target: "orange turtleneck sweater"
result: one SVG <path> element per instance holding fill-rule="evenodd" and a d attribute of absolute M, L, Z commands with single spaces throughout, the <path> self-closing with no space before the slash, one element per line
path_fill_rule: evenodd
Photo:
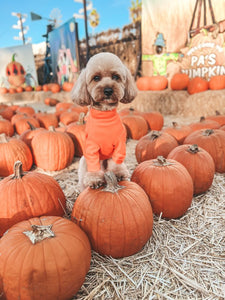
<path fill-rule="evenodd" d="M 119 164 L 123 162 L 125 158 L 126 154 L 126 130 L 116 109 L 109 111 L 102 111 L 91 108 L 87 119 L 86 128 L 86 140 L 84 154 L 87 164 L 87 168 L 89 172 L 96 171 L 100 171 L 100 160 L 112 158 L 115 163 Z"/>

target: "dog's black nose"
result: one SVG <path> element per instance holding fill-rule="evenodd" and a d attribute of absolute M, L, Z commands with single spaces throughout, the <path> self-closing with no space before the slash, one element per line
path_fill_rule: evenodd
<path fill-rule="evenodd" d="M 111 88 L 106 87 L 108 88 L 104 88 L 104 95 L 108 97 L 112 95 L 113 93 L 113 89 Z"/>

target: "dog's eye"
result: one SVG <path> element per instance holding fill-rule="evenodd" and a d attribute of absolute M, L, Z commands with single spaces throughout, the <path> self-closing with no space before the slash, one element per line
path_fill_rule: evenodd
<path fill-rule="evenodd" d="M 117 75 L 115 74 L 113 74 L 112 77 L 112 79 L 117 81 L 118 80 L 121 78 Z"/>
<path fill-rule="evenodd" d="M 99 75 L 95 75 L 97 76 L 94 76 L 93 80 L 97 82 L 97 81 L 101 81 L 99 80 L 101 79 Z"/>

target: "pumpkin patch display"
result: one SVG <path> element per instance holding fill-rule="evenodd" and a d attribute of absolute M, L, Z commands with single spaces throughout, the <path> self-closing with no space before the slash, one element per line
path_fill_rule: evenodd
<path fill-rule="evenodd" d="M 22 161 L 23 166 L 23 170 L 26 171 L 30 170 L 33 164 L 33 159 L 31 151 L 27 145 L 22 141 L 14 137 L 8 137 L 3 133 L 4 134 L 0 134 L 0 154 L 1 152 L 0 159 L 0 176 L 4 177 L 13 174 L 14 167 L 14 163 L 18 160 Z"/>
<path fill-rule="evenodd" d="M 196 144 L 200 147 L 207 151 L 210 154 L 214 161 L 215 165 L 215 171 L 219 173 L 224 173 L 225 171 L 225 133 L 223 130 L 217 129 L 203 129 L 195 131 L 186 137 L 183 143 L 186 144 Z"/>
<path fill-rule="evenodd" d="M 135 149 L 135 155 L 138 163 L 140 163 L 146 160 L 157 158 L 157 156 L 162 156 L 167 157 L 170 151 L 179 145 L 176 139 L 171 135 L 165 132 L 161 131 L 153 131 L 155 130 L 151 131 L 146 135 L 141 138 L 138 142 Z"/>
<path fill-rule="evenodd" d="M 49 130 L 44 130 L 37 133 L 33 138 L 31 142 L 31 146 L 34 159 L 36 166 L 49 171 L 57 171 L 65 168 L 71 164 L 75 153 L 74 145 L 72 139 L 67 133 L 63 132 L 55 131 L 55 127 L 51 126 L 50 125 Z"/>
<path fill-rule="evenodd" d="M 21 63 L 17 62 L 15 59 L 16 54 L 15 52 L 12 56 L 12 60 L 11 61 L 6 67 L 6 75 L 8 78 L 8 82 L 9 82 L 11 86 L 17 87 L 23 85 L 25 82 L 25 77 L 26 73 L 24 68 Z"/>
<path fill-rule="evenodd" d="M 22 169 L 23 166 L 21 161 L 16 161 L 14 165 L 14 173 L 0 181 L 0 204 L 1 208 L 0 213 L 0 236 L 13 225 L 21 221 L 26 220 L 32 217 L 36 217 L 46 215 L 63 216 L 65 212 L 66 200 L 64 193 L 56 180 L 50 176 L 36 171 L 23 172 Z"/>
<path fill-rule="evenodd" d="M 205 192 L 211 187 L 213 180 L 215 172 L 215 165 L 213 160 L 211 156 L 207 151 L 200 147 L 196 144 L 191 145 L 185 144 L 186 145 L 181 145 L 173 149 L 169 154 L 167 158 L 169 159 L 173 159 L 179 162 L 185 166 L 192 178 L 194 187 L 194 194 L 197 195 Z"/>
<path fill-rule="evenodd" d="M 111 172 L 105 173 L 106 187 L 102 187 L 98 189 L 87 188 L 80 194 L 76 200 L 72 211 L 71 218 L 75 223 L 79 225 L 89 238 L 91 245 L 94 250 L 102 255 L 108 255 L 117 258 L 133 255 L 141 250 L 152 234 L 153 220 L 152 209 L 150 203 L 146 194 L 142 188 L 134 182 L 126 181 L 117 182 L 115 175 Z"/>
<path fill-rule="evenodd" d="M 149 198 L 154 214 L 158 215 L 162 215 L 163 218 L 171 219 L 172 218 L 178 218 L 184 215 L 192 203 L 193 191 L 193 181 L 188 171 L 182 164 L 175 160 L 169 159 L 160 156 L 155 159 L 148 160 L 141 163 L 135 168 L 131 177 L 131 181 L 136 183 L 145 190 Z"/>
<path fill-rule="evenodd" d="M 58 299 L 63 300 L 72 299 L 75 294 L 79 291 L 85 279 L 87 273 L 90 267 L 91 255 L 91 249 L 90 244 L 86 235 L 76 224 L 65 218 L 54 216 L 45 216 L 38 218 L 33 218 L 16 224 L 8 230 L 8 232 L 0 239 L 0 251 L 1 255 L 0 266 L 0 276 L 2 283 L 0 287 L 2 286 L 1 296 L 3 299 L 18 300 L 16 299 L 37 300 L 43 299 L 54 300 Z"/>

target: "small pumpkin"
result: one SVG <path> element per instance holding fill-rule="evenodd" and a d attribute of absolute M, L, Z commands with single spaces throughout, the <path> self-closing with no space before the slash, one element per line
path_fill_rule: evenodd
<path fill-rule="evenodd" d="M 214 75 L 216 76 L 212 76 L 209 81 L 209 89 L 214 90 L 218 90 L 225 89 L 225 75 Z"/>
<path fill-rule="evenodd" d="M 142 91 L 146 91 L 150 89 L 149 86 L 150 76 L 141 76 L 143 77 L 139 77 L 136 81 L 136 85 L 138 89 L 138 90 Z"/>
<path fill-rule="evenodd" d="M 102 187 L 97 189 L 86 188 L 78 197 L 75 202 L 71 215 L 71 219 L 86 233 L 89 238 L 91 245 L 94 250 L 102 255 L 108 255 L 117 258 L 129 256 L 140 251 L 145 244 L 149 239 L 152 233 L 153 221 L 152 209 L 147 196 L 141 187 L 134 182 L 126 181 L 117 182 L 115 175 L 111 172 L 105 173 L 106 187 Z"/>
<path fill-rule="evenodd" d="M 225 114 L 220 114 L 220 112 L 216 110 L 215 113 L 215 115 L 211 115 L 206 117 L 205 119 L 208 120 L 212 120 L 217 122 L 217 124 L 218 122 L 220 126 L 225 125 Z"/>
<path fill-rule="evenodd" d="M 16 224 L 0 239 L 0 251 L 1 255 L 0 266 L 0 276 L 3 288 L 1 296 L 5 299 L 16 300 L 16 299 L 37 300 L 43 299 L 54 300 L 58 299 L 65 300 L 72 299 L 81 287 L 85 279 L 85 277 L 90 267 L 91 255 L 91 248 L 87 237 L 83 231 L 75 224 L 69 220 L 61 217 L 53 216 L 45 216 L 38 218 L 33 218 Z"/>
<path fill-rule="evenodd" d="M 71 164 L 75 153 L 74 145 L 72 139 L 67 133 L 63 132 L 55 131 L 55 128 L 51 125 L 48 130 L 41 131 L 36 134 L 33 138 L 31 142 L 31 146 L 34 159 L 36 166 L 49 171 L 57 171 L 65 168 Z"/>
<path fill-rule="evenodd" d="M 175 73 L 171 79 L 170 84 L 171 89 L 174 90 L 186 90 L 188 86 L 189 80 L 189 76 L 187 74 L 183 73 L 176 73 L 176 75 Z"/>
<path fill-rule="evenodd" d="M 69 123 L 75 122 L 79 120 L 79 113 L 75 111 L 73 111 L 70 109 L 69 109 L 65 111 L 60 114 L 59 118 L 60 122 L 66 125 L 71 124 Z"/>
<path fill-rule="evenodd" d="M 159 131 L 163 128 L 164 122 L 164 118 L 162 114 L 160 112 L 156 111 L 152 111 L 148 112 L 145 112 L 141 113 L 141 116 L 144 117 L 144 118 L 148 124 L 150 130 L 154 130 Z"/>
<path fill-rule="evenodd" d="M 178 126 L 180 125 L 176 122 L 172 122 L 172 126 L 167 127 L 162 130 L 162 131 L 167 133 L 175 137 L 179 144 L 182 144 L 185 138 L 191 133 L 192 133 L 192 130 L 190 126 Z"/>
<path fill-rule="evenodd" d="M 50 87 L 52 93 L 56 93 L 60 92 L 61 88 L 59 84 L 57 83 L 52 83 L 51 85 L 51 89 Z"/>
<path fill-rule="evenodd" d="M 24 90 L 24 88 L 20 86 L 16 88 L 16 92 L 18 93 L 22 93 Z"/>
<path fill-rule="evenodd" d="M 9 120 L 10 122 L 14 114 L 13 108 L 12 110 L 10 106 L 8 106 L 2 109 L 0 109 L 0 114 L 3 118 Z"/>
<path fill-rule="evenodd" d="M 16 113 L 24 113 L 28 115 L 29 115 L 33 116 L 31 115 L 35 114 L 35 109 L 32 107 L 28 105 L 23 105 L 25 106 L 19 106 L 16 111 Z"/>
<path fill-rule="evenodd" d="M 11 136 L 9 137 L 13 136 L 14 132 L 14 128 L 10 121 L 6 119 L 4 119 L 0 114 L 0 134 L 4 133 L 8 136 Z"/>
<path fill-rule="evenodd" d="M 32 217 L 36 217 L 44 215 L 49 215 L 62 216 L 65 214 L 66 204 L 66 198 L 58 182 L 52 177 L 46 174 L 43 174 L 36 171 L 24 172 L 22 170 L 22 162 L 17 160 L 14 164 L 14 172 L 0 181 L 0 204 L 1 208 L 0 213 L 0 236 L 13 225 L 21 221 L 26 220 Z"/>
<path fill-rule="evenodd" d="M 57 116 L 53 113 L 44 112 L 38 111 L 40 112 L 35 113 L 35 117 L 38 121 L 39 122 L 41 127 L 48 129 L 51 126 L 58 127 L 58 120 Z"/>
<path fill-rule="evenodd" d="M 187 89 L 188 93 L 192 95 L 193 94 L 203 92 L 208 90 L 209 89 L 209 85 L 208 81 L 201 77 L 196 77 L 194 78 L 189 80 Z"/>
<path fill-rule="evenodd" d="M 198 122 L 196 122 L 189 124 L 190 129 L 191 127 L 192 132 L 197 130 L 204 129 L 218 129 L 220 126 L 220 124 L 216 121 L 209 118 L 208 119 L 203 116 L 202 116 Z"/>
<path fill-rule="evenodd" d="M 57 102 L 58 104 L 59 102 L 60 101 L 54 98 L 48 97 L 46 99 L 45 97 L 44 103 L 47 105 L 52 106 L 56 106 Z"/>
<path fill-rule="evenodd" d="M 146 121 L 141 115 L 134 114 L 130 113 L 132 114 L 122 116 L 121 119 L 126 129 L 127 133 L 127 137 L 135 140 L 139 140 L 142 137 L 147 134 L 148 130 L 148 125 Z"/>
<path fill-rule="evenodd" d="M 188 171 L 192 178 L 193 182 L 193 186 L 194 188 L 193 193 L 196 195 L 206 192 L 210 188 L 212 184 L 215 172 L 215 165 L 213 160 L 211 156 L 207 151 L 195 144 L 192 145 L 186 144 L 185 145 L 181 145 L 173 149 L 168 155 L 167 159 L 173 159 L 181 163 Z"/>
<path fill-rule="evenodd" d="M 26 92 L 30 92 L 33 91 L 33 87 L 29 85 L 28 85 L 24 88 Z"/>
<path fill-rule="evenodd" d="M 225 173 L 225 133 L 223 130 L 217 129 L 202 129 L 196 131 L 192 133 L 186 137 L 183 143 L 186 144 L 196 144 L 200 147 L 207 151 L 211 156 L 213 158 L 215 165 L 215 171 L 219 173 Z"/>
<path fill-rule="evenodd" d="M 9 90 L 5 87 L 0 87 L 0 92 L 1 94 L 5 94 L 9 92 Z"/>
<path fill-rule="evenodd" d="M 29 129 L 30 127 L 28 123 L 28 122 L 34 126 L 35 127 L 40 127 L 40 125 L 39 121 L 35 118 L 31 116 L 29 116 L 25 115 L 15 121 L 14 126 L 15 130 L 19 135 L 23 133 L 25 131 Z"/>
<path fill-rule="evenodd" d="M 37 91 L 42 91 L 42 86 L 40 85 L 38 85 L 34 87 L 34 90 Z"/>
<path fill-rule="evenodd" d="M 62 85 L 62 87 L 63 91 L 70 92 L 72 89 L 74 85 L 74 83 L 72 82 L 67 82 L 65 81 Z"/>
<path fill-rule="evenodd" d="M 31 151 L 27 145 L 22 141 L 13 137 L 12 138 L 8 137 L 3 133 L 4 134 L 0 134 L 0 154 L 1 152 L 0 159 L 0 176 L 4 177 L 13 174 L 14 163 L 18 160 L 22 161 L 23 166 L 23 170 L 26 171 L 30 170 L 33 164 L 33 159 Z"/>
<path fill-rule="evenodd" d="M 19 139 L 26 143 L 32 151 L 31 145 L 31 142 L 33 138 L 39 131 L 44 130 L 45 130 L 44 128 L 40 127 L 36 127 L 32 125 L 28 120 L 27 122 L 29 126 L 29 129 L 28 129 L 23 132 L 22 133 L 19 137 Z"/>
<path fill-rule="evenodd" d="M 157 91 L 166 89 L 168 85 L 168 79 L 164 76 L 159 75 L 155 76 L 151 76 L 149 82 L 149 89 L 153 91 Z"/>
<path fill-rule="evenodd" d="M 135 151 L 135 155 L 138 163 L 140 163 L 146 160 L 157 158 L 157 156 L 162 156 L 167 157 L 167 156 L 171 150 L 178 146 L 178 143 L 176 139 L 171 135 L 165 132 L 161 131 L 157 131 L 153 130 L 154 131 L 151 131 L 146 135 L 141 138 L 136 145 Z"/>
<path fill-rule="evenodd" d="M 182 164 L 175 160 L 169 159 L 160 156 L 155 159 L 147 160 L 141 163 L 135 168 L 131 177 L 131 181 L 136 183 L 142 187 L 148 195 L 154 214 L 158 215 L 162 215 L 163 218 L 171 219 L 172 218 L 178 218 L 184 215 L 192 203 L 193 191 L 193 181 L 188 171 Z"/>
<path fill-rule="evenodd" d="M 66 110 L 72 107 L 74 107 L 74 104 L 70 102 L 60 102 L 56 104 L 56 111 L 60 111 L 61 109 Z"/>

